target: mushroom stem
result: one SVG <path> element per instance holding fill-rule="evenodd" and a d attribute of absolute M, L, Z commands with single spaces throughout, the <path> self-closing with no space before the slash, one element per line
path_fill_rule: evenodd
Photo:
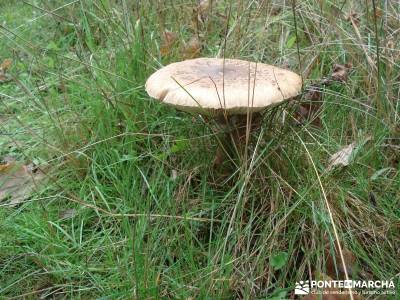
<path fill-rule="evenodd" d="M 216 120 L 218 125 L 218 129 L 224 131 L 223 134 L 218 135 L 220 144 L 217 149 L 214 161 L 214 166 L 218 167 L 220 165 L 225 161 L 229 159 L 231 160 L 237 158 L 241 159 L 247 155 L 247 148 L 250 142 L 250 137 L 251 133 L 259 129 L 261 125 L 262 116 L 261 113 L 251 113 L 247 115 L 222 116 Z"/>

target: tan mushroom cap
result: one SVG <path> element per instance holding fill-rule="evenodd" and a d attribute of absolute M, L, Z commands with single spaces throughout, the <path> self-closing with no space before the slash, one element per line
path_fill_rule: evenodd
<path fill-rule="evenodd" d="M 283 101 L 299 94 L 302 86 L 302 80 L 300 76 L 293 72 L 270 65 L 235 59 L 197 58 L 167 65 L 151 75 L 146 82 L 146 91 L 152 97 L 183 111 L 211 115 L 215 115 L 224 111 L 228 114 L 243 114 L 260 111 L 266 107 Z"/>

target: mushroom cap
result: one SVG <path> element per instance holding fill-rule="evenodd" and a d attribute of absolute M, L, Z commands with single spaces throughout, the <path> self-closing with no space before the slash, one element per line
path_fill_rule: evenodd
<path fill-rule="evenodd" d="M 224 112 L 229 115 L 261 111 L 266 107 L 283 101 L 299 94 L 302 86 L 302 80 L 300 76 L 293 72 L 270 65 L 242 60 L 232 59 L 198 58 L 170 64 L 153 73 L 146 82 L 146 92 L 152 97 L 183 111 L 208 115 L 218 115 Z"/>

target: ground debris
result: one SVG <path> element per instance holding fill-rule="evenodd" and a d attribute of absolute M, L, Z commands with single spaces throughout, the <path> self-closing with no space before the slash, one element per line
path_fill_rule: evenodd
<path fill-rule="evenodd" d="M 12 60 L 10 59 L 5 59 L 0 65 L 0 83 L 5 83 L 11 80 L 11 78 L 7 73 L 12 64 Z"/>
<path fill-rule="evenodd" d="M 193 36 L 186 44 L 183 50 L 183 56 L 185 59 L 189 59 L 197 57 L 200 53 L 202 48 L 202 44 L 200 40 L 197 36 Z"/>
<path fill-rule="evenodd" d="M 8 201 L 8 206 L 13 207 L 21 203 L 26 199 L 34 192 L 35 188 L 44 178 L 44 174 L 32 165 L 25 165 L 21 163 L 17 162 L 11 162 L 0 165 L 0 201 Z"/>
<path fill-rule="evenodd" d="M 304 94 L 303 99 L 298 108 L 295 115 L 297 121 L 301 124 L 309 122 L 313 125 L 320 127 L 321 125 L 321 121 L 319 117 L 319 113 L 323 102 L 323 94 L 324 88 L 330 86 L 335 82 L 339 82 L 343 83 L 348 80 L 348 75 L 352 67 L 352 63 L 345 63 L 344 65 L 340 64 L 334 64 L 333 69 L 331 75 L 326 77 L 315 83 L 309 86 Z"/>
<path fill-rule="evenodd" d="M 77 214 L 77 210 L 72 208 L 73 209 L 68 209 L 64 210 L 59 213 L 59 218 L 63 220 L 72 218 L 76 216 Z"/>
<path fill-rule="evenodd" d="M 329 170 L 336 166 L 346 166 L 350 164 L 350 160 L 354 149 L 355 149 L 356 143 L 354 142 L 344 147 L 332 155 L 329 160 L 328 169 Z"/>
<path fill-rule="evenodd" d="M 168 30 L 165 30 L 162 35 L 162 43 L 160 48 L 160 52 L 162 56 L 166 56 L 170 54 L 172 52 L 173 46 L 177 40 L 178 36 L 176 33 Z"/>
<path fill-rule="evenodd" d="M 333 72 L 331 76 L 331 77 L 333 81 L 346 82 L 348 78 L 348 74 L 352 67 L 352 65 L 351 63 L 347 63 L 343 65 L 339 64 L 335 64 L 333 67 Z"/>

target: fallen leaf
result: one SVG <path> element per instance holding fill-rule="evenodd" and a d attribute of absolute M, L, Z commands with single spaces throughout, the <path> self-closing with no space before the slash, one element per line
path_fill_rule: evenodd
<path fill-rule="evenodd" d="M 322 98 L 322 90 L 319 86 L 315 85 L 314 86 L 310 86 L 307 90 L 307 92 L 304 97 L 306 98 L 304 99 L 314 102 L 320 102 Z"/>
<path fill-rule="evenodd" d="M 171 171 L 171 178 L 172 180 L 176 180 L 178 176 L 178 171 L 174 169 Z"/>
<path fill-rule="evenodd" d="M 394 39 L 390 39 L 387 41 L 386 48 L 387 48 L 391 50 L 393 50 L 395 48 L 395 44 L 393 40 Z"/>
<path fill-rule="evenodd" d="M 0 83 L 4 83 L 10 81 L 11 79 L 6 73 L 11 66 L 12 64 L 12 60 L 10 59 L 5 59 L 0 65 Z"/>
<path fill-rule="evenodd" d="M 189 41 L 184 48 L 183 53 L 184 58 L 187 59 L 193 58 L 199 55 L 202 47 L 202 44 L 197 36 L 193 36 Z"/>
<path fill-rule="evenodd" d="M 0 169 L 0 201 L 9 200 L 9 205 L 13 207 L 24 201 L 28 197 L 32 194 L 38 182 L 44 178 L 44 174 L 39 171 L 35 171 L 33 167 L 28 165 L 24 165 L 16 162 L 12 162 L 4 165 Z"/>
<path fill-rule="evenodd" d="M 328 170 L 329 170 L 336 166 L 346 166 L 350 164 L 350 160 L 354 149 L 355 149 L 356 144 L 357 143 L 353 142 L 340 150 L 331 156 L 329 160 L 328 166 Z"/>
<path fill-rule="evenodd" d="M 66 209 L 68 210 L 61 211 L 59 214 L 60 219 L 69 219 L 74 217 L 75 215 L 76 217 L 77 211 L 74 209 Z"/>
<path fill-rule="evenodd" d="M 204 12 L 208 10 L 210 6 L 210 1 L 208 0 L 199 0 L 199 2 L 198 7 L 201 12 Z"/>
<path fill-rule="evenodd" d="M 0 83 L 4 83 L 10 80 L 10 79 L 0 68 Z"/>
<path fill-rule="evenodd" d="M 173 46 L 177 39 L 178 35 L 176 33 L 167 30 L 163 32 L 162 40 L 162 44 L 160 48 L 160 52 L 162 56 L 166 56 L 170 54 L 172 50 Z"/>
<path fill-rule="evenodd" d="M 375 13 L 375 17 L 377 18 L 381 18 L 383 15 L 383 10 L 381 8 L 377 7 Z"/>
<path fill-rule="evenodd" d="M 352 64 L 350 63 L 346 63 L 345 65 L 337 64 L 336 63 L 333 67 L 333 72 L 331 76 L 332 80 L 336 81 L 343 82 L 347 81 L 349 72 L 352 67 Z"/>
<path fill-rule="evenodd" d="M 192 8 L 191 27 L 197 34 L 201 32 L 203 28 L 202 28 L 204 24 L 207 19 L 210 5 L 210 1 L 208 0 L 198 0 L 197 2 L 197 6 L 196 6 Z"/>
<path fill-rule="evenodd" d="M 224 150 L 223 151 L 223 147 L 219 146 L 217 149 L 213 162 L 213 166 L 218 169 L 223 163 L 226 159 L 226 154 Z"/>
<path fill-rule="evenodd" d="M 270 260 L 270 265 L 275 269 L 273 270 L 278 270 L 285 266 L 287 262 L 288 258 L 288 253 L 286 252 L 282 252 L 282 251 L 272 256 Z"/>
<path fill-rule="evenodd" d="M 339 280 L 345 280 L 345 271 L 343 266 L 343 262 L 339 250 L 338 241 L 334 240 L 332 243 L 326 235 L 325 238 L 324 252 L 326 271 L 326 275 L 332 278 Z M 358 269 L 357 259 L 351 250 L 349 250 L 342 242 L 341 248 L 344 260 L 344 264 L 346 265 L 346 269 L 349 277 L 357 277 Z"/>
<path fill-rule="evenodd" d="M 197 5 L 197 10 L 199 21 L 204 22 L 204 21 L 207 17 L 207 13 L 209 9 L 210 3 L 210 1 L 208 0 L 200 0 L 198 6 Z"/>
<path fill-rule="evenodd" d="M 320 127 L 321 125 L 321 121 L 319 117 L 319 114 L 322 103 L 322 91 L 320 87 L 316 85 L 312 85 L 307 91 L 304 96 L 304 101 L 301 102 L 295 114 L 296 120 L 301 124 L 310 123 L 315 126 Z"/>
<path fill-rule="evenodd" d="M 357 12 L 353 11 L 350 11 L 346 17 L 345 19 L 348 21 L 353 22 L 354 22 L 355 25 L 358 26 L 360 25 L 360 16 Z"/>
<path fill-rule="evenodd" d="M 10 167 L 9 163 L 5 163 L 7 164 L 0 164 L 0 172 L 1 172 L 9 168 Z"/>
<path fill-rule="evenodd" d="M 373 181 L 376 180 L 380 177 L 381 177 L 385 178 L 388 173 L 389 175 L 391 171 L 396 172 L 396 169 L 395 169 L 391 167 L 387 167 L 376 171 L 371 177 L 372 182 Z"/>
<path fill-rule="evenodd" d="M 10 59 L 6 59 L 1 63 L 0 67 L 3 71 L 7 71 L 11 66 L 12 64 L 12 60 Z"/>
<path fill-rule="evenodd" d="M 327 248 L 326 251 L 327 258 L 326 261 L 326 269 L 327 274 L 333 278 L 337 278 L 339 276 L 340 281 L 345 279 L 345 272 L 339 251 L 336 246 L 334 256 Z M 342 251 L 345 265 L 349 276 L 355 275 L 357 267 L 357 263 L 355 255 L 347 248 L 343 248 Z"/>

